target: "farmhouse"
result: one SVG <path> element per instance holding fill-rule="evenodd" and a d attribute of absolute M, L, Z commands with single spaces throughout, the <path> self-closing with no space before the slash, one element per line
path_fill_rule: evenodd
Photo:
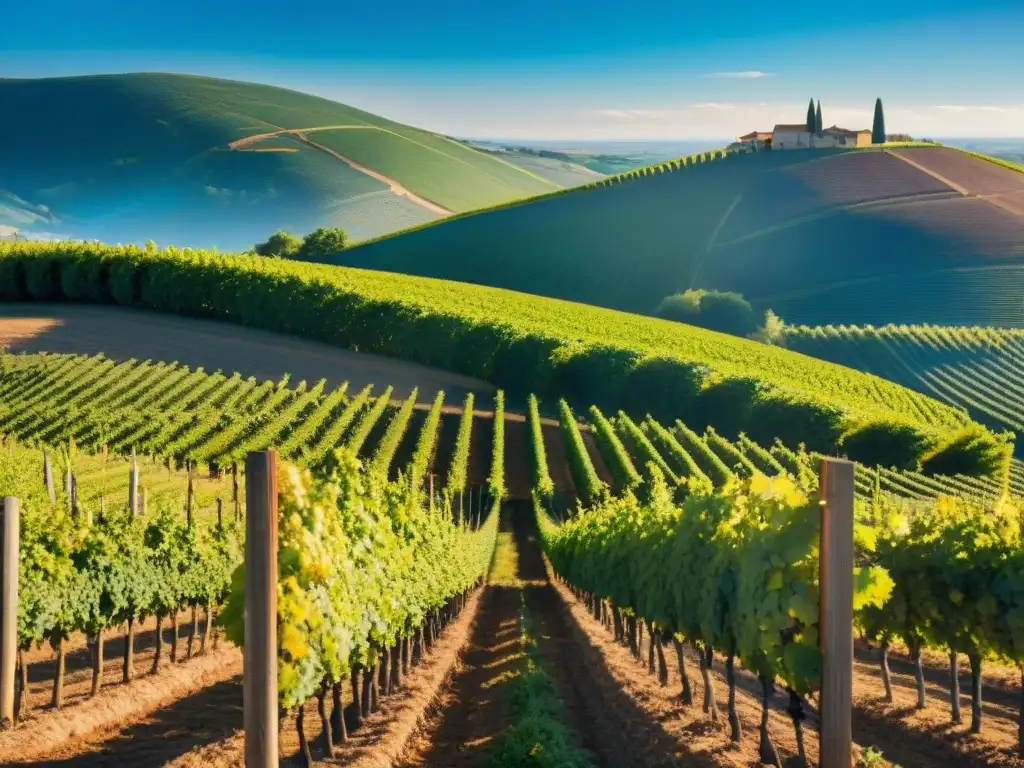
<path fill-rule="evenodd" d="M 871 129 L 851 130 L 835 126 L 825 129 L 820 133 L 808 132 L 806 124 L 791 125 L 777 124 L 772 132 L 771 145 L 773 149 L 828 148 L 869 146 L 871 142 Z"/>
<path fill-rule="evenodd" d="M 749 149 L 756 150 L 765 148 L 771 144 L 772 136 L 772 132 L 762 131 L 755 131 L 742 136 L 738 137 L 738 143 L 742 146 Z"/>

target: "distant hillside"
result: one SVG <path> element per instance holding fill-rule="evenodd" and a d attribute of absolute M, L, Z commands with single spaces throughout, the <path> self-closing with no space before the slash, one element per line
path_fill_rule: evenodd
<path fill-rule="evenodd" d="M 878 375 L 967 411 L 973 419 L 998 431 L 1009 430 L 1020 436 L 1024 435 L 1024 331 L 1014 329 L 964 328 L 886 325 L 882 327 L 831 326 L 811 328 L 804 326 L 786 328 L 787 348 L 819 358 Z M 1023 455 L 1024 444 L 1018 441 L 1017 454 Z"/>
<path fill-rule="evenodd" d="M 358 239 L 376 236 L 437 218 L 557 189 L 560 185 L 444 137 L 404 125 L 329 100 L 271 86 L 169 74 L 132 74 L 51 79 L 0 81 L 0 101 L 5 117 L 0 123 L 0 223 L 27 230 L 112 241 L 142 241 L 240 248 L 282 227 L 301 232 L 323 225 L 344 226 Z"/>
<path fill-rule="evenodd" d="M 562 187 L 573 187 L 593 182 L 604 177 L 606 174 L 592 170 L 584 163 L 591 157 L 587 156 L 576 158 L 561 152 L 534 149 L 527 147 L 515 147 L 500 145 L 490 145 L 465 142 L 470 146 L 484 153 L 523 168 Z"/>
<path fill-rule="evenodd" d="M 992 161 L 945 147 L 891 147 L 881 151 L 778 151 L 710 160 L 708 155 L 608 179 L 587 187 L 453 219 L 368 243 L 339 256 L 338 263 L 492 285 L 644 313 L 651 313 L 665 295 L 691 286 L 739 291 L 761 306 L 772 306 L 790 323 L 933 323 L 1024 327 L 1024 174 Z"/>

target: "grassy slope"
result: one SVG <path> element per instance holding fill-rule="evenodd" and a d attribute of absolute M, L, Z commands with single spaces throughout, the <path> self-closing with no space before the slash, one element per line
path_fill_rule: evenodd
<path fill-rule="evenodd" d="M 78 298 L 100 299 L 105 291 L 122 291 L 145 276 L 136 303 L 159 310 L 208 315 L 264 327 L 470 373 L 502 386 L 537 362 L 523 356 L 515 369 L 499 355 L 510 354 L 497 339 L 522 340 L 521 354 L 539 355 L 545 360 L 531 386 L 561 386 L 581 392 L 615 392 L 627 382 L 637 361 L 658 357 L 669 361 L 664 373 L 683 376 L 689 363 L 699 365 L 705 386 L 727 377 L 750 378 L 799 398 L 841 409 L 850 418 L 893 418 L 939 428 L 956 428 L 969 423 L 966 414 L 879 378 L 777 348 L 673 322 L 509 291 L 411 276 L 252 257 L 176 252 L 147 252 L 136 249 L 27 243 L 0 245 L 0 273 L 21 298 L 61 299 L 72 286 Z M 446 348 L 472 343 L 470 361 Z M 62 287 L 56 295 L 45 281 L 59 274 Z M 112 285 L 101 284 L 104 272 Z M 18 293 L 21 280 L 28 293 Z M 47 276 L 39 284 L 41 266 Z"/>
<path fill-rule="evenodd" d="M 103 218 L 113 219 L 99 237 L 130 239 L 135 233 L 123 220 L 143 213 L 152 237 L 163 236 L 160 220 L 172 213 L 191 217 L 189 230 L 178 229 L 174 241 L 200 244 L 213 240 L 224 246 L 246 245 L 217 237 L 213 224 L 262 224 L 262 230 L 291 225 L 304 229 L 334 201 L 387 192 L 386 185 L 354 170 L 324 152 L 302 146 L 295 153 L 228 152 L 227 143 L 244 137 L 283 129 L 333 125 L 363 126 L 350 132 L 344 151 L 353 161 L 377 170 L 422 196 L 454 210 L 466 210 L 550 190 L 552 185 L 508 164 L 431 133 L 408 127 L 354 108 L 309 95 L 270 86 L 169 74 L 135 74 L 34 80 L 0 80 L 0 100 L 7 114 L 19 115 L 0 124 L 0 167 L 4 167 L 4 188 L 30 204 L 51 230 L 66 231 Z M 364 238 L 437 217 L 426 209 L 405 200 L 404 216 L 382 209 L 376 226 L 360 228 Z M 202 230 L 209 218 L 210 232 Z"/>
<path fill-rule="evenodd" d="M 768 152 L 613 179 L 597 185 L 455 219 L 366 243 L 339 256 L 339 263 L 492 285 L 640 312 L 650 312 L 665 294 L 692 285 L 729 289 L 782 308 L 787 319 L 798 322 L 879 322 L 876 301 L 885 306 L 886 322 L 946 322 L 950 314 L 957 323 L 1023 325 L 1016 299 L 1024 285 L 1024 220 L 980 201 L 963 201 L 944 184 L 889 154 L 823 150 L 812 152 Z M 970 295 L 955 290 L 969 269 Z M 926 287 L 919 300 L 906 284 L 919 282 Z M 1020 179 L 1012 168 L 999 169 L 1012 184 Z M 915 195 L 913 203 L 892 204 L 892 197 Z M 859 206 L 864 201 L 890 201 L 889 205 Z M 850 301 L 836 301 L 853 285 Z M 950 151 L 919 147 L 914 153 Z"/>
<path fill-rule="evenodd" d="M 573 187 L 592 183 L 600 179 L 604 174 L 591 170 L 581 163 L 571 162 L 557 158 L 543 157 L 534 154 L 511 151 L 501 151 L 490 148 L 487 153 L 523 168 L 532 173 L 564 187 Z"/>
<path fill-rule="evenodd" d="M 1019 434 L 1024 433 L 1024 330 L 941 328 L 922 326 L 885 326 L 880 328 L 851 327 L 825 328 L 792 327 L 787 330 L 786 341 L 789 348 L 811 355 L 879 375 L 917 390 L 955 406 L 967 409 L 973 418 L 996 429 L 1007 429 Z"/>

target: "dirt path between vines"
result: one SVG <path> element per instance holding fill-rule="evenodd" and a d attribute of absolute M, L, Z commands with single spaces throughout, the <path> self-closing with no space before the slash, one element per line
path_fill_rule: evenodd
<path fill-rule="evenodd" d="M 929 658 L 925 669 L 928 697 L 926 710 L 913 709 L 916 696 L 911 667 L 903 655 L 894 655 L 891 662 L 895 702 L 887 705 L 882 699 L 882 684 L 874 654 L 859 646 L 854 668 L 853 736 L 855 743 L 880 749 L 886 758 L 904 767 L 979 768 L 986 766 L 1023 767 L 1024 761 L 1016 753 L 1018 691 L 1013 691 L 1006 668 L 992 668 L 986 675 L 983 733 L 970 735 L 969 681 L 964 673 L 961 680 L 962 725 L 952 725 L 949 720 L 948 672 L 941 667 L 941 657 Z M 639 661 L 561 585 L 555 587 L 572 617 L 572 630 L 593 670 L 605 670 L 618 682 L 620 695 L 663 724 L 667 736 L 660 751 L 668 766 L 678 764 L 735 768 L 757 764 L 757 728 L 760 716 L 759 687 L 755 677 L 741 668 L 737 670 L 737 709 L 744 735 L 738 745 L 729 742 L 726 720 L 727 687 L 723 671 L 723 659 L 716 657 L 712 677 L 720 720 L 713 724 L 700 707 L 704 690 L 695 653 L 686 651 L 686 661 L 695 704 L 685 707 L 680 700 L 680 677 L 674 651 L 667 653 L 669 684 L 663 688 L 647 670 L 649 641 L 643 637 Z M 771 700 L 769 729 L 783 759 L 791 759 L 797 752 L 791 722 L 785 711 L 787 700 L 784 692 L 778 688 Z M 818 747 L 817 718 L 813 705 L 806 705 L 805 737 L 811 764 L 816 764 Z M 612 694 L 605 705 L 618 709 L 623 706 Z"/>
<path fill-rule="evenodd" d="M 241 652 L 236 648 L 227 646 L 166 670 L 158 675 L 147 676 L 126 686 L 111 686 L 92 699 L 60 711 L 45 711 L 24 727 L 0 737 L 0 765 L 61 766 L 65 768 L 92 768 L 96 766 L 160 766 L 196 745 L 227 736 L 241 721 Z"/>
<path fill-rule="evenodd" d="M 533 617 L 537 644 L 563 704 L 562 717 L 577 745 L 587 751 L 594 768 L 671 765 L 654 757 L 665 745 L 661 726 L 624 698 L 620 707 L 608 708 L 602 703 L 619 688 L 606 674 L 590 668 L 575 642 L 564 605 L 547 576 L 533 513 L 528 503 L 510 503 L 503 509 L 502 534 L 513 538 L 517 561 L 512 582 L 488 585 L 474 633 L 452 679 L 435 702 L 430 716 L 408 745 L 396 768 L 442 767 L 469 768 L 483 764 L 489 748 L 516 722 L 502 683 L 521 671 L 522 647 L 519 638 L 519 613 L 525 609 Z"/>

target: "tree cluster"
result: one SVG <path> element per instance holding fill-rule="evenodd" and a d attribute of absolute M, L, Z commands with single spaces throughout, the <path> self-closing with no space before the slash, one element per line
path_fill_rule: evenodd
<path fill-rule="evenodd" d="M 738 336 L 746 336 L 755 332 L 757 328 L 755 313 L 749 302 L 740 293 L 698 289 L 690 289 L 680 294 L 676 294 L 666 297 L 657 308 L 656 315 L 665 319 L 674 320 Z"/>
<path fill-rule="evenodd" d="M 278 231 L 266 241 L 255 245 L 252 251 L 258 255 L 275 258 L 285 258 L 305 261 L 324 262 L 331 256 L 345 249 L 348 244 L 348 236 L 346 230 L 339 228 L 319 228 L 302 238 L 288 232 Z"/>
<path fill-rule="evenodd" d="M 806 128 L 809 133 L 820 135 L 823 131 L 822 113 L 820 99 L 815 107 L 815 101 L 812 97 L 809 102 L 806 121 Z"/>

